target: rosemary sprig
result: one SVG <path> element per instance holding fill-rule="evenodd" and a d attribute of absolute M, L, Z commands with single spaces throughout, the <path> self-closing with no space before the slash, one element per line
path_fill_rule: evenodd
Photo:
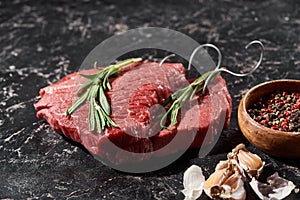
<path fill-rule="evenodd" d="M 109 78 L 114 75 L 118 74 L 120 69 L 125 68 L 134 63 L 139 62 L 143 59 L 139 58 L 132 58 L 117 63 L 109 66 L 94 74 L 90 75 L 80 75 L 88 79 L 85 83 L 81 85 L 77 92 L 78 93 L 83 93 L 66 111 L 67 116 L 71 115 L 75 110 L 88 100 L 89 102 L 89 112 L 88 116 L 89 128 L 90 131 L 94 131 L 96 126 L 99 133 L 101 133 L 106 127 L 114 126 L 117 127 L 119 126 L 110 118 L 110 112 L 111 112 L 109 103 L 104 91 L 111 90 L 111 86 L 109 82 Z"/>
<path fill-rule="evenodd" d="M 195 94 L 203 89 L 204 83 L 205 81 L 213 71 L 209 71 L 204 74 L 191 83 L 187 86 L 183 88 L 178 90 L 171 95 L 170 96 L 165 102 L 163 106 L 165 106 L 171 102 L 172 100 L 173 102 L 170 107 L 167 111 L 162 117 L 161 121 L 160 122 L 161 127 L 166 128 L 167 128 L 164 124 L 165 120 L 170 116 L 170 123 L 169 127 L 173 127 L 177 122 L 177 116 L 181 107 L 186 100 L 191 100 Z"/>

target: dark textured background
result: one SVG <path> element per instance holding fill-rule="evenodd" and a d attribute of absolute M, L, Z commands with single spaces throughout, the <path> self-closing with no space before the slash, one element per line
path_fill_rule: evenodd
<path fill-rule="evenodd" d="M 203 169 L 206 177 L 212 173 L 217 162 L 226 157 L 226 152 L 241 142 L 245 142 L 249 149 L 261 156 L 266 162 L 266 174 L 278 171 L 280 175 L 291 180 L 299 187 L 300 183 L 299 160 L 283 160 L 269 156 L 247 143 L 238 129 L 236 118 L 236 108 L 243 93 L 253 86 L 264 81 L 285 78 L 300 79 L 300 4 L 295 0 L 281 1 L 277 0 L 263 1 L 211 1 L 121 1 L 77 2 L 57 1 L 47 2 L 17 1 L 0 2 L 0 173 L 0 198 L 11 198 L 15 199 L 28 198 L 51 198 L 74 199 L 78 198 L 103 199 L 184 199 L 179 190 L 183 189 L 182 178 L 184 170 L 193 163 L 199 164 Z M 121 173 L 104 166 L 97 161 L 80 146 L 69 141 L 52 131 L 48 124 L 41 120 L 36 119 L 33 104 L 37 99 L 39 89 L 58 80 L 65 75 L 76 70 L 86 56 L 96 45 L 110 36 L 128 29 L 147 26 L 167 27 L 184 33 L 201 43 L 212 42 L 222 50 L 224 56 L 223 65 L 235 70 L 247 63 L 252 63 L 257 57 L 257 53 L 248 54 L 242 49 L 250 40 L 258 39 L 265 44 L 265 57 L 262 65 L 252 76 L 241 79 L 224 75 L 233 99 L 234 108 L 230 128 L 224 131 L 217 145 L 206 159 L 192 158 L 193 153 L 189 152 L 177 162 L 168 167 L 157 172 L 139 175 L 133 175 Z M 248 199 L 257 199 L 247 184 Z M 300 199 L 299 194 L 293 194 L 287 199 Z M 203 194 L 200 199 L 208 199 Z"/>

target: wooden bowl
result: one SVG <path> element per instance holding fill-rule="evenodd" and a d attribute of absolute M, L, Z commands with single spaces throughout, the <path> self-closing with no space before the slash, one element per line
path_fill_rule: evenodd
<path fill-rule="evenodd" d="M 287 132 L 276 130 L 271 129 L 263 126 L 250 117 L 247 111 L 248 107 L 257 101 L 261 97 L 276 90 L 280 90 L 290 92 L 300 92 L 300 80 L 292 80 L 285 79 L 281 80 L 276 80 L 263 83 L 256 86 L 249 90 L 244 96 L 240 102 L 238 110 L 238 122 L 240 129 L 244 135 L 252 144 L 265 152 L 277 157 L 286 158 L 300 158 L 300 132 Z"/>

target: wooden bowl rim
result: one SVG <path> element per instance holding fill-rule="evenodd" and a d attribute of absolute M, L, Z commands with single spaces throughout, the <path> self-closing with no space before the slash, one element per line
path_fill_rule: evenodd
<path fill-rule="evenodd" d="M 261 83 L 253 87 L 249 90 L 247 91 L 242 100 L 243 108 L 242 106 L 243 110 L 242 110 L 245 114 L 246 120 L 248 120 L 251 124 L 256 126 L 256 127 L 266 131 L 268 131 L 269 134 L 273 134 L 280 135 L 286 137 L 298 137 L 300 136 L 300 132 L 287 132 L 278 130 L 274 130 L 266 127 L 260 124 L 252 118 L 250 116 L 246 108 L 246 99 L 249 98 L 249 95 L 253 94 L 255 90 L 266 85 L 268 85 L 276 83 L 283 83 L 283 84 L 287 82 L 295 82 L 295 83 L 300 85 L 300 80 L 292 79 L 281 79 L 277 80 L 273 80 Z"/>

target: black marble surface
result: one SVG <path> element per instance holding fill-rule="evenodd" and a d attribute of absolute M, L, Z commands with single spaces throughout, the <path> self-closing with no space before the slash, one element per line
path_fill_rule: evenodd
<path fill-rule="evenodd" d="M 213 172 L 215 166 L 236 144 L 243 142 L 247 144 L 248 148 L 262 157 L 266 162 L 266 173 L 278 171 L 281 176 L 291 180 L 300 187 L 300 160 L 285 160 L 272 157 L 262 152 L 249 144 L 238 129 L 236 117 L 237 106 L 243 93 L 256 84 L 269 80 L 285 78 L 300 79 L 300 4 L 295 0 L 282 1 L 278 0 L 260 1 L 148 1 L 87 1 L 80 2 L 54 1 L 48 2 L 16 0 L 12 1 L 0 1 L 0 172 L 0 198 L 17 199 L 32 198 L 57 199 L 184 199 L 181 193 L 183 172 L 194 162 L 203 168 L 206 177 Z M 189 152 L 176 162 L 160 171 L 139 175 L 125 174 L 106 167 L 96 160 L 81 146 L 72 142 L 53 132 L 47 123 L 36 118 L 33 103 L 37 101 L 39 89 L 57 81 L 65 75 L 76 70 L 88 53 L 99 43 L 108 37 L 128 29 L 147 26 L 166 27 L 185 33 L 200 43 L 212 42 L 222 50 L 224 56 L 223 65 L 235 70 L 245 64 L 251 64 L 258 56 L 254 53 L 246 55 L 243 48 L 250 40 L 258 39 L 265 44 L 265 55 L 262 66 L 252 76 L 241 79 L 224 75 L 233 99 L 233 115 L 230 127 L 222 133 L 221 138 L 211 153 L 205 158 L 193 158 L 193 152 Z M 258 199 L 247 184 L 247 199 Z M 286 199 L 300 199 L 300 194 L 293 193 Z M 208 199 L 203 193 L 200 199 Z"/>

